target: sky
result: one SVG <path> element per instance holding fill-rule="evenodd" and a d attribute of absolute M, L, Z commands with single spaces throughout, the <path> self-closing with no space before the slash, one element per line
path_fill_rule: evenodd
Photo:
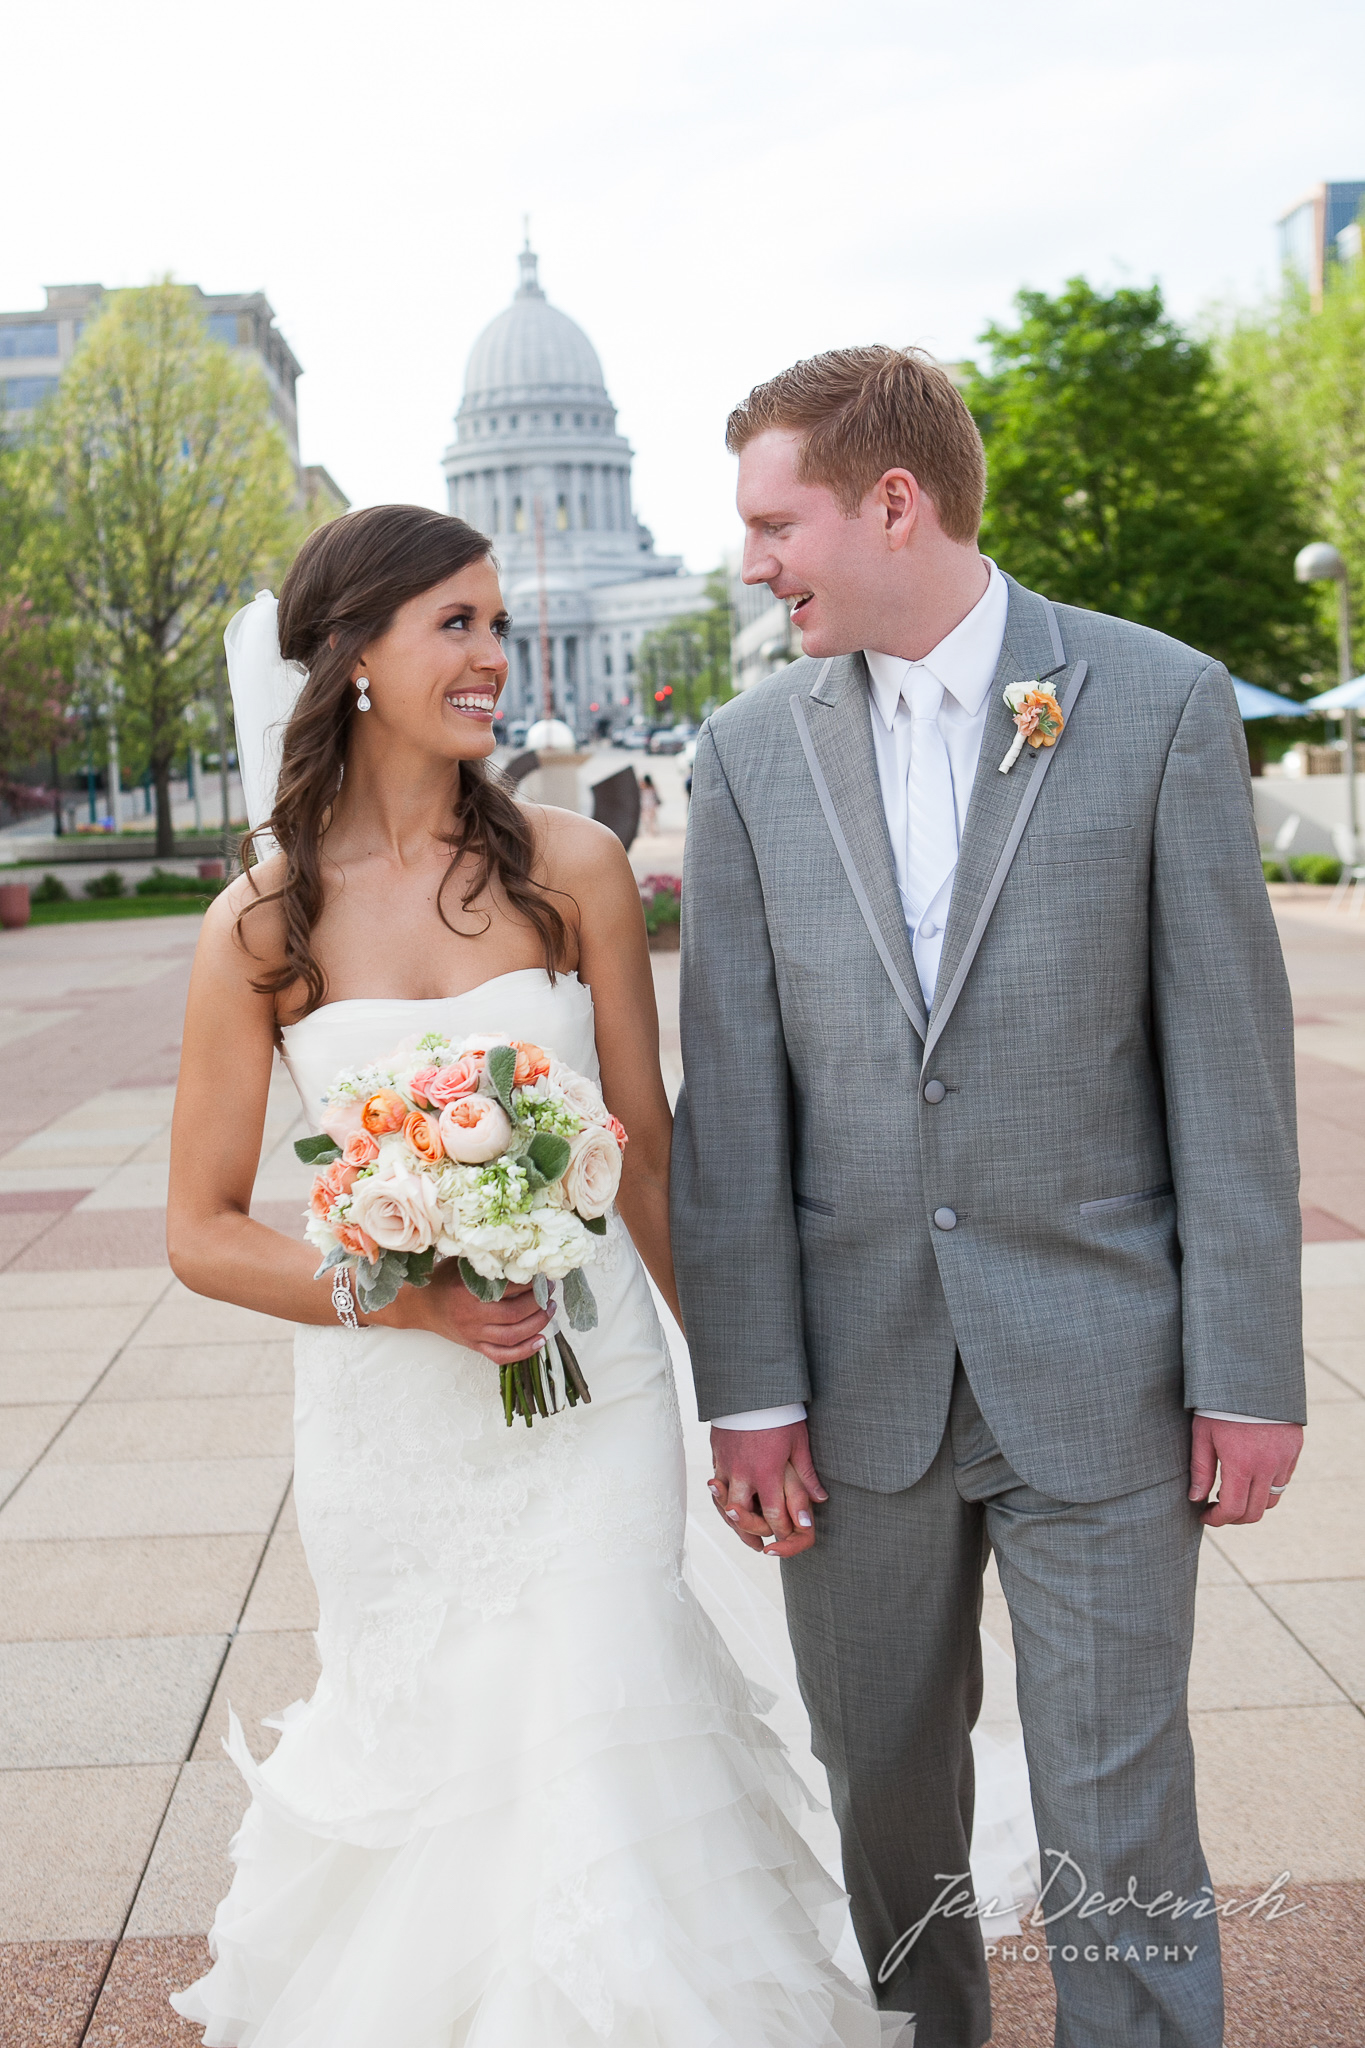
<path fill-rule="evenodd" d="M 471 342 L 511 297 L 526 213 L 548 296 L 587 329 L 635 454 L 635 503 L 662 548 L 705 570 L 739 539 L 723 420 L 753 383 L 819 348 L 873 341 L 921 344 L 947 360 L 973 353 L 987 321 L 1008 321 L 1019 288 L 1053 289 L 1078 272 L 1100 285 L 1160 281 L 1176 316 L 1196 322 L 1273 289 L 1276 217 L 1316 181 L 1365 176 L 1365 8 L 1356 0 L 1129 0 L 977 0 L 969 8 L 900 0 L 683 0 L 669 8 L 619 0 L 520 0 L 497 7 L 454 1 L 234 0 L 230 7 L 187 7 L 182 0 L 67 1 L 18 11 L 6 24 L 5 155 L 10 174 L 0 255 L 0 310 L 39 307 L 47 283 L 140 284 L 165 273 L 212 291 L 264 290 L 305 373 L 299 392 L 303 460 L 325 464 L 353 502 L 445 502 L 440 468 Z"/>

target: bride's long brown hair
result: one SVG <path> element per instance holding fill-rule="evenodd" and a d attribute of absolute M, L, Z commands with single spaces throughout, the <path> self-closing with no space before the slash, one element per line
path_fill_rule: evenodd
<path fill-rule="evenodd" d="M 326 979 L 310 940 L 324 906 L 322 844 L 340 785 L 357 694 L 350 676 L 364 648 L 387 630 L 400 606 L 493 552 L 490 539 L 462 520 L 417 506 L 387 504 L 344 515 L 310 534 L 283 580 L 277 614 L 281 654 L 308 674 L 285 730 L 273 813 L 242 840 L 242 863 L 249 873 L 257 833 L 272 835 L 286 860 L 281 886 L 247 904 L 236 921 L 240 943 L 245 916 L 268 903 L 280 904 L 284 922 L 283 960 L 252 983 L 259 993 L 279 994 L 302 983 L 306 998 L 300 1017 L 320 1006 L 326 996 Z M 451 789 L 450 862 L 437 895 L 437 912 L 450 930 L 442 903 L 444 890 L 462 859 L 473 856 L 462 894 L 461 910 L 471 911 L 492 881 L 537 933 L 547 970 L 553 980 L 569 939 L 565 920 L 533 876 L 536 846 L 530 820 L 503 778 L 480 758 L 457 762 Z"/>

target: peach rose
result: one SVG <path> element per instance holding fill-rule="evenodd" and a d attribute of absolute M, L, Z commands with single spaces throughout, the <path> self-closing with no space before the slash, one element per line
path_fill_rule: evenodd
<path fill-rule="evenodd" d="M 343 1149 L 349 1136 L 362 1129 L 363 1101 L 357 1097 L 343 1099 L 325 1108 L 320 1118 L 320 1129 Z"/>
<path fill-rule="evenodd" d="M 425 1090 L 432 1107 L 441 1110 L 452 1102 L 472 1094 L 478 1087 L 484 1062 L 480 1056 L 467 1053 L 455 1062 L 434 1072 Z"/>
<path fill-rule="evenodd" d="M 440 1231 L 441 1217 L 434 1185 L 428 1177 L 417 1172 L 386 1177 L 372 1176 L 361 1181 L 352 1194 L 349 1220 L 384 1249 L 401 1252 L 420 1252 L 428 1248 Z"/>
<path fill-rule="evenodd" d="M 606 1124 L 606 1128 L 619 1147 L 623 1152 L 628 1142 L 628 1135 L 624 1127 L 616 1117 L 608 1115 Z"/>
<path fill-rule="evenodd" d="M 379 1158 L 379 1147 L 377 1141 L 364 1130 L 359 1127 L 346 1138 L 343 1147 L 343 1160 L 348 1166 L 359 1168 L 373 1164 Z"/>
<path fill-rule="evenodd" d="M 516 1059 L 513 1085 L 519 1087 L 526 1086 L 537 1079 L 548 1076 L 550 1069 L 550 1056 L 539 1046 L 528 1042 L 512 1041 Z"/>
<path fill-rule="evenodd" d="M 370 1264 L 378 1263 L 380 1255 L 379 1247 L 366 1231 L 349 1220 L 338 1222 L 332 1226 L 339 1242 L 347 1252 L 363 1258 Z"/>
<path fill-rule="evenodd" d="M 483 1163 L 503 1153 L 511 1140 L 511 1123 L 501 1106 L 492 1098 L 479 1095 L 468 1095 L 449 1105 L 441 1114 L 439 1128 L 445 1152 L 452 1159 L 465 1164 Z"/>
<path fill-rule="evenodd" d="M 440 1161 L 444 1155 L 438 1117 L 426 1111 L 415 1110 L 407 1117 L 402 1130 L 403 1140 L 422 1162 L 433 1163 Z"/>
<path fill-rule="evenodd" d="M 571 1141 L 570 1159 L 563 1178 L 565 1193 L 572 1207 L 587 1221 L 604 1216 L 619 1188 L 622 1166 L 620 1147 L 612 1133 L 593 1124 L 580 1132 Z"/>
<path fill-rule="evenodd" d="M 310 1208 L 315 1215 L 325 1220 L 340 1197 L 350 1192 L 356 1178 L 356 1169 L 342 1160 L 332 1162 L 316 1175 L 310 1195 Z"/>
<path fill-rule="evenodd" d="M 433 1065 L 419 1070 L 412 1076 L 408 1084 L 409 1091 L 420 1106 L 430 1106 L 428 1089 L 439 1069 Z"/>
<path fill-rule="evenodd" d="M 364 1129 L 372 1135 L 377 1136 L 401 1130 L 409 1112 L 401 1096 L 391 1089 L 381 1088 L 371 1095 L 363 1105 L 361 1121 Z"/>

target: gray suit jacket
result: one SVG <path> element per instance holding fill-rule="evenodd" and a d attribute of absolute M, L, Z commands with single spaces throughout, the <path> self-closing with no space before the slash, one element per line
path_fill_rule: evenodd
<path fill-rule="evenodd" d="M 682 1033 L 686 1084 L 678 1106 L 673 1175 L 674 1254 L 703 1417 L 807 1399 L 821 1476 L 887 1491 L 911 1484 L 940 1444 L 957 1354 L 1004 1455 L 1029 1484 L 1069 1501 L 1107 1498 L 1173 1476 L 1188 1458 L 1189 1408 L 1303 1419 L 1292 1025 L 1287 982 L 1261 872 L 1240 720 L 1225 669 L 1172 640 L 1112 618 L 1048 604 L 1011 580 L 1007 628 L 962 841 L 934 1006 L 926 1019 L 898 896 L 873 751 L 863 657 L 792 665 L 708 719 L 697 748 L 683 898 Z M 1015 731 L 1001 694 L 1009 682 L 1049 676 L 1068 715 L 1061 740 L 997 773 Z"/>

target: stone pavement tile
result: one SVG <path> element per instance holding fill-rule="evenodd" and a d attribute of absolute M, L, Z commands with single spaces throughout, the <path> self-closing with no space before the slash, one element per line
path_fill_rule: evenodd
<path fill-rule="evenodd" d="M 236 1766 L 226 1759 L 188 1763 L 184 1765 L 130 1916 L 126 1933 L 131 1936 L 207 1934 L 217 1906 L 229 1888 L 233 1870 L 226 1850 L 246 1810 L 250 1794 Z"/>
<path fill-rule="evenodd" d="M 250 1533 L 270 1529 L 290 1475 L 288 1458 L 243 1458 L 95 1466 L 42 1466 L 33 1471 L 0 1513 L 0 1540 Z"/>
<path fill-rule="evenodd" d="M 83 1406 L 51 1449 L 47 1463 L 87 1464 L 253 1457 L 290 1457 L 293 1440 L 293 1403 L 290 1395 L 276 1394 L 105 1402 Z"/>
<path fill-rule="evenodd" d="M 99 1307 L 140 1304 L 149 1308 L 170 1286 L 170 1276 L 164 1265 L 141 1268 L 89 1269 L 61 1276 L 59 1280 L 40 1274 L 21 1272 L 0 1273 L 0 1313 L 22 1308 L 79 1307 Z"/>
<path fill-rule="evenodd" d="M 7 1499 L 25 1475 L 25 1470 L 21 1468 L 6 1468 L 0 1467 L 0 1501 Z"/>
<path fill-rule="evenodd" d="M 1365 1285 L 1306 1289 L 1304 1299 L 1304 1342 L 1309 1349 L 1317 1351 L 1321 1340 L 1365 1339 Z"/>
<path fill-rule="evenodd" d="M 319 1621 L 317 1596 L 298 1532 L 277 1530 L 270 1538 L 239 1626 L 243 1632 L 316 1630 Z"/>
<path fill-rule="evenodd" d="M 123 1925 L 176 1780 L 177 1766 L 166 1764 L 110 1768 L 44 1769 L 0 1772 L 0 1834 L 6 1853 L 0 1860 L 0 1941 L 83 1940 L 117 1937 Z"/>
<path fill-rule="evenodd" d="M 1343 1693 L 1249 1586 L 1203 1586 L 1199 1589 L 1188 1705 L 1195 1711 L 1339 1703 Z"/>
<path fill-rule="evenodd" d="M 0 1642 L 111 1638 L 228 1635 L 236 1625 L 263 1550 L 263 1536 L 258 1533 L 241 1535 L 142 1537 L 0 1543 Z"/>
<path fill-rule="evenodd" d="M 112 1210 L 164 1209 L 167 1201 L 168 1166 L 163 1162 L 117 1164 L 111 1173 L 78 1204 L 75 1214 L 83 1215 Z"/>
<path fill-rule="evenodd" d="M 1321 1289 L 1336 1289 L 1351 1286 L 1365 1291 L 1365 1245 L 1354 1243 L 1305 1247 L 1301 1264 L 1302 1285 L 1309 1294 Z"/>
<path fill-rule="evenodd" d="M 1198 1587 L 1201 1592 L 1206 1587 L 1240 1586 L 1245 1583 L 1241 1576 L 1216 1547 L 1206 1533 L 1201 1543 L 1198 1570 Z"/>
<path fill-rule="evenodd" d="M 93 1402 L 173 1400 L 202 1397 L 293 1394 L 293 1341 L 166 1346 L 149 1346 L 135 1340 L 121 1353 L 92 1394 Z"/>
<path fill-rule="evenodd" d="M 202 2031 L 181 2018 L 168 2003 L 170 1992 L 184 1990 L 206 1972 L 211 1962 L 203 1935 L 126 1940 L 119 1945 L 84 2042 L 84 2048 L 201 2048 Z"/>
<path fill-rule="evenodd" d="M 1216 1887 L 1262 1886 L 1277 1873 L 1288 1868 L 1297 1884 L 1365 1879 L 1365 1719 L 1353 1705 L 1345 1704 L 1192 1713 L 1202 1838 Z"/>
<path fill-rule="evenodd" d="M 112 1941 L 32 1941 L 0 1943 L 0 2048 L 78 2048 L 113 1952 Z"/>
<path fill-rule="evenodd" d="M 190 1345 L 201 1343 L 255 1341 L 280 1341 L 293 1335 L 293 1326 L 272 1317 L 196 1294 L 177 1281 L 153 1310 L 139 1332 L 139 1341 L 146 1345 Z"/>
<path fill-rule="evenodd" d="M 1305 1353 L 1305 1379 L 1307 1399 L 1311 1409 L 1314 1405 L 1356 1401 L 1361 1400 L 1361 1391 L 1317 1359 L 1313 1354 Z"/>
<path fill-rule="evenodd" d="M 1319 1480 L 1310 1485 L 1292 1485 L 1276 1510 L 1254 1525 L 1210 1530 L 1208 1537 L 1249 1583 L 1365 1577 L 1365 1525 L 1360 1512 L 1360 1488 L 1357 1480 Z M 4 1526 L 4 1515 L 0 1515 L 0 1534 Z"/>
<path fill-rule="evenodd" d="M 110 1165 L 61 1165 L 50 1161 L 41 1166 L 30 1163 L 0 1168 L 0 1196 L 8 1197 L 7 1208 L 21 1210 L 27 1197 L 77 1192 L 77 1201 L 93 1190 L 115 1169 Z"/>
<path fill-rule="evenodd" d="M 1327 1370 L 1365 1397 L 1365 1338 L 1319 1338 L 1314 1341 L 1312 1351 L 1309 1355 L 1321 1363 Z"/>
<path fill-rule="evenodd" d="M 106 1268 L 144 1267 L 160 1260 L 167 1280 L 171 1277 L 166 1253 L 164 1212 L 156 1209 L 126 1209 L 95 1213 L 77 1212 L 64 1216 L 13 1261 L 18 1270 L 34 1272 L 67 1272 L 95 1265 Z"/>
<path fill-rule="evenodd" d="M 0 1406 L 0 1464 L 23 1471 L 33 1464 L 47 1448 L 63 1423 L 73 1412 L 71 1404 L 25 1404 Z"/>
<path fill-rule="evenodd" d="M 1365 1479 L 1365 1400 L 1330 1403 L 1321 1409 L 1310 1404 L 1303 1448 L 1293 1483 L 1315 1484 L 1320 1480 Z"/>
<path fill-rule="evenodd" d="M 292 1480 L 275 1526 L 275 1533 L 298 1533 L 298 1525 L 296 1501 Z"/>
<path fill-rule="evenodd" d="M 70 1404 L 83 1400 L 108 1365 L 114 1347 L 106 1346 L 97 1350 L 51 1350 L 12 1355 L 0 1350 L 0 1405 L 23 1404 Z"/>
<path fill-rule="evenodd" d="M 1302 1189 L 1301 1210 L 1302 1237 L 1305 1244 L 1354 1241 L 1365 1238 L 1365 1234 L 1356 1221 L 1345 1220 L 1353 1215 L 1365 1217 L 1365 1201 L 1356 1180 L 1344 1185 L 1335 1177 L 1317 1177 L 1305 1182 Z"/>
<path fill-rule="evenodd" d="M 53 1291 L 60 1299 L 42 1307 L 17 1307 L 5 1309 L 4 1320 L 5 1354 L 12 1359 L 19 1354 L 57 1350 L 104 1349 L 109 1357 L 125 1343 L 149 1312 L 142 1302 L 63 1305 L 58 1286 Z"/>
<path fill-rule="evenodd" d="M 10 1643 L 0 1646 L 0 1770 L 60 1769 L 87 1766 L 179 1762 L 188 1753 L 221 1663 L 228 1638 L 213 1636 Z"/>
<path fill-rule="evenodd" d="M 221 1760 L 228 1728 L 227 1709 L 231 1705 L 241 1723 L 249 1751 L 261 1762 L 278 1741 L 279 1730 L 261 1726 L 264 1716 L 275 1716 L 296 1701 L 312 1697 L 320 1666 L 312 1634 L 300 1631 L 242 1633 L 234 1639 L 192 1754 L 195 1761 Z"/>
<path fill-rule="evenodd" d="M 5 1268 L 54 1226 L 55 1212 L 26 1207 L 22 1212 L 10 1212 L 0 1209 L 0 1269 Z"/>
<path fill-rule="evenodd" d="M 1365 1579 L 1265 1585 L 1261 1594 L 1297 1638 L 1331 1674 L 1352 1699 L 1365 1706 Z"/>

